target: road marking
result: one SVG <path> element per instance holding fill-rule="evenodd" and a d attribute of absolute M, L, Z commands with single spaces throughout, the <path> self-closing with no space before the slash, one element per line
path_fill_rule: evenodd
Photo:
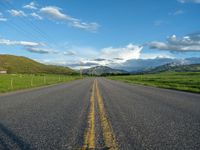
<path fill-rule="evenodd" d="M 95 148 L 95 81 L 93 84 L 92 90 L 92 94 L 90 98 L 90 105 L 88 117 L 88 126 L 86 130 L 86 132 L 84 138 L 84 144 L 82 148 L 82 150 L 93 149 Z"/>
<path fill-rule="evenodd" d="M 111 126 L 107 117 L 106 112 L 105 114 L 105 109 L 102 96 L 100 95 L 100 91 L 98 85 L 98 83 L 95 79 L 95 87 L 97 96 L 97 100 L 99 111 L 101 125 L 103 133 L 104 142 L 105 144 L 105 148 L 108 148 L 110 150 L 117 150 L 119 149 L 117 144 L 116 139 Z"/>
<path fill-rule="evenodd" d="M 87 121 L 88 119 L 88 124 L 85 132 L 84 139 L 84 144 L 81 149 L 81 150 L 96 149 L 102 149 L 117 150 L 119 149 L 117 144 L 116 139 L 114 134 L 110 123 L 107 117 L 104 105 L 103 99 L 100 93 L 100 91 L 98 85 L 98 81 L 95 79 L 93 83 L 92 92 L 90 99 L 90 106 Z M 103 134 L 104 147 L 103 148 L 99 148 L 95 147 L 95 96 L 96 96 L 99 113 L 100 121 Z"/>

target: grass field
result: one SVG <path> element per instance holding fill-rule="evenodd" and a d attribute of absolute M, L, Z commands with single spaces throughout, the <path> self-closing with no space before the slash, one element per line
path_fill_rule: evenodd
<path fill-rule="evenodd" d="M 180 73 L 176 72 L 164 72 L 166 73 L 154 74 L 138 75 L 120 76 L 111 76 L 107 78 L 114 80 L 118 80 L 123 81 L 129 83 L 133 83 L 137 84 L 148 85 L 158 87 L 173 89 L 187 91 L 200 93 L 200 72 L 184 72 Z"/>
<path fill-rule="evenodd" d="M 66 82 L 78 79 L 80 79 L 80 76 L 55 75 L 51 75 L 47 74 L 43 75 L 39 75 L 21 74 L 7 74 L 3 75 L 0 75 L 0 93 L 8 92 L 9 91 L 14 91 L 16 90 L 30 88 L 37 87 L 41 86 L 54 84 L 59 83 Z"/>

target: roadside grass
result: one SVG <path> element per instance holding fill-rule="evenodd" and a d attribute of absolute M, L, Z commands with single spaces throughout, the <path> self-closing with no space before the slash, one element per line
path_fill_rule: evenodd
<path fill-rule="evenodd" d="M 136 75 L 118 76 L 112 76 L 108 77 L 109 79 L 123 81 L 128 83 L 132 83 L 145 85 L 158 87 L 172 89 L 186 91 L 200 93 L 200 72 L 163 72 L 165 73 L 154 74 Z"/>
<path fill-rule="evenodd" d="M 30 88 L 37 87 L 54 84 L 61 83 L 62 83 L 75 80 L 80 79 L 80 76 L 75 76 L 77 75 L 72 76 L 68 75 L 57 75 L 45 74 L 41 75 L 27 74 L 3 74 L 1 75 L 0 76 L 0 93 L 3 93 L 11 91 L 15 91 L 17 90 Z"/>

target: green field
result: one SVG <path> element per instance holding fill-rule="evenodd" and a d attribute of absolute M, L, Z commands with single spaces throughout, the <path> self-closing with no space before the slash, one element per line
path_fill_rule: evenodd
<path fill-rule="evenodd" d="M 61 75 L 51 75 L 47 74 L 41 75 L 20 74 L 7 74 L 3 75 L 0 75 L 0 93 L 8 92 L 9 91 L 13 91 L 21 89 L 31 88 L 36 87 L 48 85 L 59 83 L 66 82 L 78 79 L 80 79 L 80 76 Z"/>
<path fill-rule="evenodd" d="M 123 81 L 128 83 L 132 83 L 146 85 L 158 87 L 165 88 L 180 90 L 194 92 L 200 93 L 200 72 L 164 72 L 166 73 L 152 74 L 138 75 L 120 76 L 112 76 L 108 77 L 109 79 Z"/>

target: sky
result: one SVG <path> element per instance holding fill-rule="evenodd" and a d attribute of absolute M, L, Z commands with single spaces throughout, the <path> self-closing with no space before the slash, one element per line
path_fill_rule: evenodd
<path fill-rule="evenodd" d="M 200 0 L 83 0 L 17 0 L 0 0 L 0 54 L 8 54 L 28 57 L 37 61 L 48 64 L 62 65 L 77 69 L 81 66 L 85 68 L 99 65 L 116 66 L 126 64 L 132 60 L 139 60 L 164 58 L 177 59 L 181 59 L 193 57 L 200 57 Z"/>

